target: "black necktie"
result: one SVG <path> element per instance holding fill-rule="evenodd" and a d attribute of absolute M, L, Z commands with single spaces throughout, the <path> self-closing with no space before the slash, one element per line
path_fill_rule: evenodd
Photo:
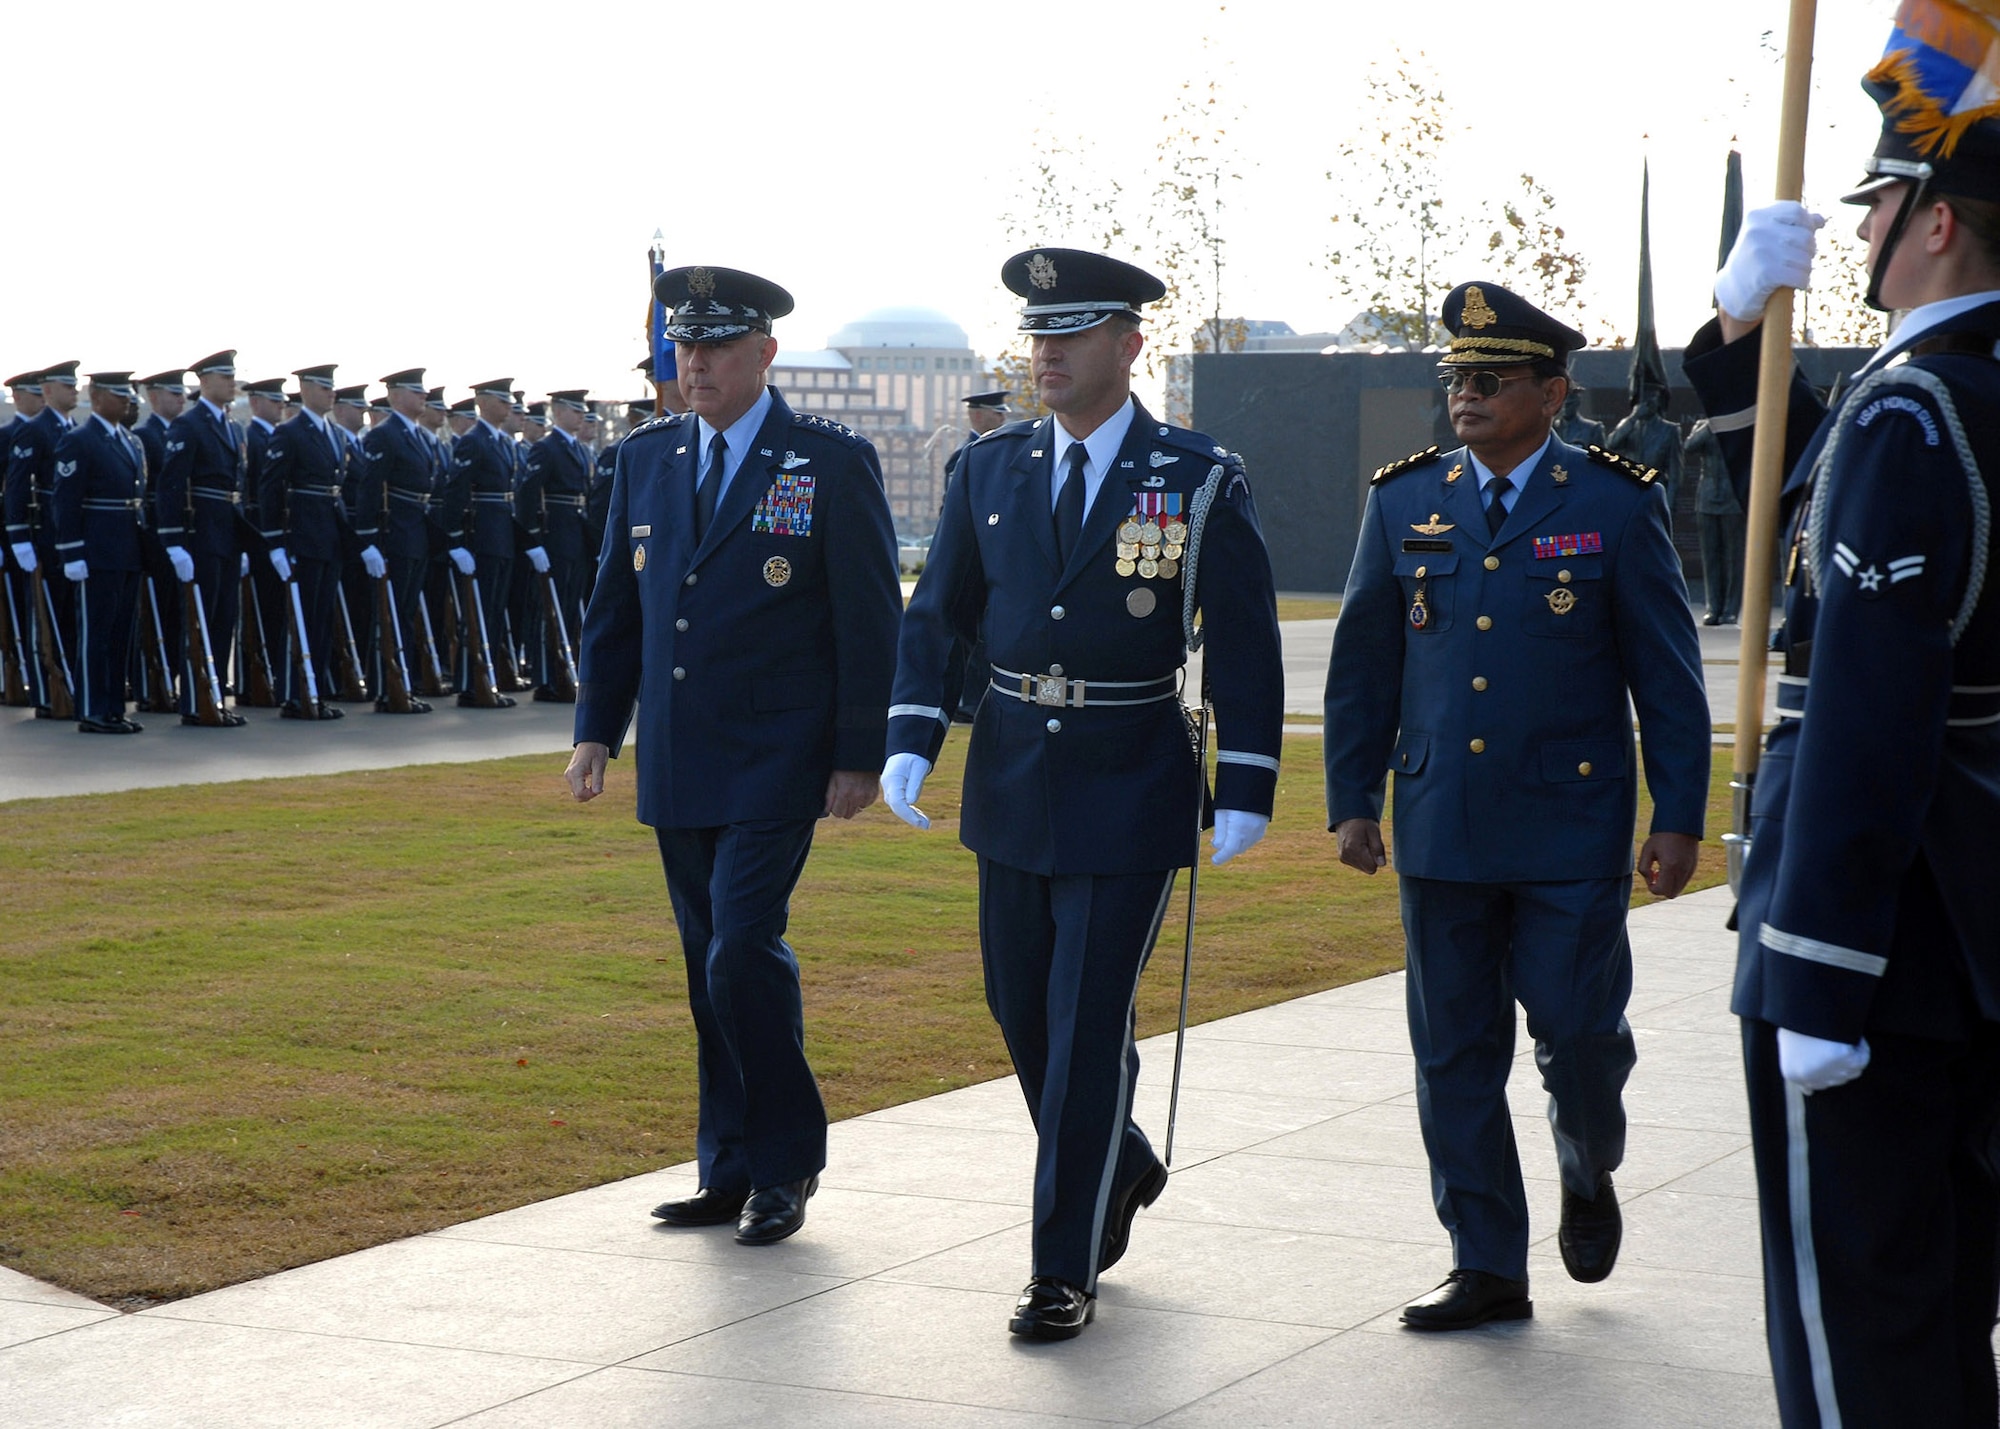
<path fill-rule="evenodd" d="M 1488 504 L 1486 510 L 1486 515 L 1490 533 L 1496 535 L 1503 524 L 1508 514 L 1504 502 L 1504 496 L 1513 486 L 1507 477 L 1497 477 L 1488 485 Z"/>
<path fill-rule="evenodd" d="M 723 482 L 726 444 L 723 434 L 717 433 L 711 441 L 708 467 L 698 486 L 695 526 L 695 532 L 697 543 L 703 539 L 714 516 L 719 489 Z"/>
<path fill-rule="evenodd" d="M 1088 454 L 1083 443 L 1078 440 L 1069 446 L 1065 458 L 1066 472 L 1057 496 L 1054 511 L 1054 523 L 1059 564 L 1065 567 L 1079 540 L 1084 512 L 1084 467 Z"/>

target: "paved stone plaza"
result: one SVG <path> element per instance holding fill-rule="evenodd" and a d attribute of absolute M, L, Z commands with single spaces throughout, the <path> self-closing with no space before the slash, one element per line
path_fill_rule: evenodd
<path fill-rule="evenodd" d="M 1070 1344 L 1025 1344 L 1004 1331 L 1012 1299 L 1027 1275 L 1032 1132 L 1012 1078 L 836 1124 L 824 1186 L 799 1237 L 767 1250 L 736 1247 L 727 1230 L 669 1230 L 648 1218 L 651 1205 L 694 1188 L 690 1167 L 676 1167 L 127 1316 L 0 1271 L 0 1408 L 21 1426 L 626 1426 L 1020 1426 L 1076 1424 L 1191 1426 L 1752 1426 L 1776 1421 L 1762 1344 L 1757 1238 L 1735 1024 L 1725 1008 L 1732 959 L 1723 889 L 1635 913 L 1637 1067 L 1627 1100 L 1635 1124 L 1620 1187 L 1628 1228 L 1618 1271 L 1594 1288 L 1567 1280 L 1552 1241 L 1559 1188 L 1530 1047 L 1521 1043 L 1512 1096 L 1537 1222 L 1532 1261 L 1536 1319 L 1440 1337 L 1401 1330 L 1395 1311 L 1450 1268 L 1419 1145 L 1399 974 L 1212 1023 L 1191 1031 L 1174 1174 L 1159 1203 L 1137 1221 L 1130 1254 L 1104 1282 L 1098 1322 Z M 1171 1038 L 1147 1041 L 1139 1116 L 1163 1134 Z"/>

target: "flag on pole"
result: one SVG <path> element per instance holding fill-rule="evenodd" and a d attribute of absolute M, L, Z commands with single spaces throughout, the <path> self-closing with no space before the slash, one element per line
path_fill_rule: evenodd
<path fill-rule="evenodd" d="M 657 228 L 648 255 L 647 308 L 645 329 L 647 349 L 653 364 L 653 378 L 657 389 L 677 380 L 673 343 L 665 337 L 666 312 L 663 306 L 654 296 L 655 283 L 664 270 L 664 234 Z M 663 398 L 656 398 L 656 415 L 664 415 L 666 409 Z"/>
<path fill-rule="evenodd" d="M 1655 319 L 1649 233 L 1650 176 L 1648 164 L 1642 170 L 1642 192 L 1637 325 L 1630 381 L 1630 396 L 1636 406 L 1648 388 L 1666 392 L 1669 386 L 1659 345 Z"/>

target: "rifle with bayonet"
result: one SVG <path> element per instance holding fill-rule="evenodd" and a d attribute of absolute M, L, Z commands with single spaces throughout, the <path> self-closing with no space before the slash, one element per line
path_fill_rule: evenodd
<path fill-rule="evenodd" d="M 32 684 L 26 638 L 16 602 L 14 584 L 10 574 L 0 569 L 0 594 L 4 594 L 6 620 L 0 627 L 0 644 L 4 644 L 4 651 L 0 651 L 0 658 L 4 658 L 4 696 L 6 705 L 19 707 L 33 704 Z"/>
<path fill-rule="evenodd" d="M 483 603 L 475 578 L 458 572 L 455 577 L 459 609 L 464 620 L 459 641 L 469 653 L 470 690 L 473 706 L 480 708 L 499 708 L 502 704 L 496 682 L 492 657 L 488 641 Z"/>
<path fill-rule="evenodd" d="M 269 660 L 268 641 L 253 577 L 246 574 L 240 578 L 240 634 L 237 646 L 238 664 L 237 696 L 239 704 L 262 708 L 276 707 L 279 703 Z"/>
<path fill-rule="evenodd" d="M 576 666 L 553 573 L 546 570 L 538 574 L 544 619 L 544 638 L 551 656 L 549 688 L 560 698 L 574 699 L 578 690 Z"/>
<path fill-rule="evenodd" d="M 191 692 L 195 715 L 200 724 L 207 726 L 222 726 L 230 722 L 225 716 L 221 684 L 215 663 L 205 611 L 197 582 L 190 580 L 180 583 L 184 636 L 186 643 L 186 670 L 193 687 Z"/>
<path fill-rule="evenodd" d="M 39 656 L 44 678 L 47 704 L 53 718 L 65 720 L 76 717 L 75 694 L 57 615 L 53 603 L 53 593 L 47 583 L 42 567 L 38 564 L 31 576 Z"/>
<path fill-rule="evenodd" d="M 383 706 L 389 713 L 413 713 L 417 707 L 412 695 L 409 671 L 405 656 L 401 626 L 392 583 L 385 575 L 375 579 L 378 632 L 376 648 L 380 664 Z"/>
<path fill-rule="evenodd" d="M 334 595 L 338 620 L 335 632 L 336 643 L 334 653 L 335 698 L 353 701 L 366 701 L 369 697 L 369 689 L 344 589 L 336 580 Z"/>

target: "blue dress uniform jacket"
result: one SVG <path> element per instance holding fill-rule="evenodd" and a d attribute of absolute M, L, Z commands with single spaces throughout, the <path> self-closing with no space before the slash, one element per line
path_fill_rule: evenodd
<path fill-rule="evenodd" d="M 145 420 L 132 429 L 140 443 L 145 454 L 149 473 L 156 479 L 164 465 L 165 449 L 169 424 L 158 412 L 149 412 Z M 148 511 L 149 518 L 154 514 Z"/>
<path fill-rule="evenodd" d="M 170 426 L 157 486 L 158 531 L 164 545 L 185 547 L 195 554 L 217 557 L 235 557 L 242 548 L 238 514 L 244 495 L 244 436 L 232 421 L 218 420 L 205 404 L 193 402 Z"/>
<path fill-rule="evenodd" d="M 577 441 L 557 431 L 526 448 L 523 475 L 517 492 L 516 511 L 530 544 L 541 543 L 552 561 L 574 562 L 599 553 L 588 548 L 585 536 L 585 504 L 591 472 L 588 454 Z"/>
<path fill-rule="evenodd" d="M 1708 793 L 1710 730 L 1697 643 L 1661 492 L 1556 439 L 1551 441 L 1496 536 L 1490 532 L 1468 452 L 1428 456 L 1377 482 L 1370 494 L 1334 642 L 1325 706 L 1328 826 L 1356 817 L 1381 819 L 1386 771 L 1396 773 L 1393 850 L 1397 871 L 1423 878 L 1488 883 L 1616 878 L 1630 874 L 1637 782 L 1630 712 L 1637 709 L 1655 830 L 1701 835 Z"/>
<path fill-rule="evenodd" d="M 888 747 L 936 761 L 960 691 L 946 688 L 952 641 L 983 638 L 992 667 L 1018 675 L 1055 674 L 1084 683 L 1086 707 L 1058 709 L 989 691 L 973 724 L 962 810 L 961 839 L 974 853 L 1035 874 L 1129 874 L 1189 866 L 1196 855 L 1204 786 L 1178 700 L 1098 708 L 1089 704 L 1092 682 L 1172 681 L 1187 659 L 1182 621 L 1186 570 L 1164 579 L 1117 573 L 1117 532 L 1144 500 L 1158 499 L 1185 522 L 1218 467 L 1193 580 L 1207 635 L 1204 661 L 1218 725 L 1215 805 L 1269 816 L 1273 806 L 1282 720 L 1282 667 L 1268 559 L 1242 463 L 1201 434 L 1158 423 L 1136 404 L 1131 427 L 1087 515 L 1067 568 L 1057 567 L 1052 514 L 1053 418 L 1008 424 L 966 448 L 904 623 Z"/>
<path fill-rule="evenodd" d="M 56 445 L 52 463 L 56 479 L 52 499 L 56 557 L 59 562 L 87 559 L 92 580 L 101 572 L 134 572 L 142 570 L 140 528 L 147 483 L 143 452 L 135 439 L 122 439 L 106 430 L 103 423 L 93 418 L 72 428 Z"/>
<path fill-rule="evenodd" d="M 366 433 L 361 442 L 366 461 L 355 500 L 357 534 L 369 519 L 380 521 L 381 549 L 386 557 L 408 560 L 425 560 L 430 554 L 430 526 L 427 516 L 433 500 L 436 469 L 429 442 L 399 415 L 392 416 Z"/>
<path fill-rule="evenodd" d="M 644 424 L 619 446 L 604 548 L 582 636 L 575 738 L 619 749 L 636 701 L 639 714 L 638 818 L 655 827 L 706 828 L 754 820 L 814 819 L 822 815 L 831 772 L 881 768 L 900 603 L 893 530 L 874 449 L 864 438 L 821 417 L 793 413 L 774 389 L 771 409 L 698 544 L 693 538 L 699 445 L 694 418 L 684 415 Z"/>
<path fill-rule="evenodd" d="M 53 407 L 45 407 L 34 418 L 15 423 L 8 446 L 4 498 L 8 543 L 20 543 L 35 538 L 46 539 L 51 531 L 49 501 L 53 482 L 54 448 L 70 426 Z"/>
<path fill-rule="evenodd" d="M 444 491 L 444 522 L 451 545 L 468 548 L 475 557 L 511 559 L 515 553 L 514 517 L 515 481 L 511 438 L 498 437 L 481 421 L 453 444 Z M 497 618 L 498 612 L 488 611 L 489 619 Z"/>
<path fill-rule="evenodd" d="M 2000 1021 L 2000 890 L 1989 856 L 2000 815 L 2000 602 L 1985 571 L 1984 537 L 2000 471 L 2000 363 L 1949 349 L 1871 365 L 1833 417 L 1795 372 L 1791 391 L 1788 451 L 1785 623 L 1779 640 L 1778 719 L 1757 774 L 1734 1011 L 1740 1015 L 1843 1043 L 1884 1032 L 1940 1037 L 1963 1035 L 1970 1001 L 1982 1018 Z M 1712 326 L 1690 344 L 1688 373 L 1711 413 L 1724 416 L 1754 405 L 1757 342 L 1722 345 Z M 2000 302 L 1954 317 L 1914 337 L 1917 346 L 2000 336 Z M 1719 434 L 1730 465 L 1747 469 L 1754 426 Z M 1968 465 L 1985 474 L 1986 492 L 1974 491 Z"/>
<path fill-rule="evenodd" d="M 265 446 L 258 500 L 264 538 L 285 548 L 290 558 L 333 562 L 341 559 L 341 487 L 344 446 L 329 422 L 323 431 L 303 412 L 274 431 Z"/>

